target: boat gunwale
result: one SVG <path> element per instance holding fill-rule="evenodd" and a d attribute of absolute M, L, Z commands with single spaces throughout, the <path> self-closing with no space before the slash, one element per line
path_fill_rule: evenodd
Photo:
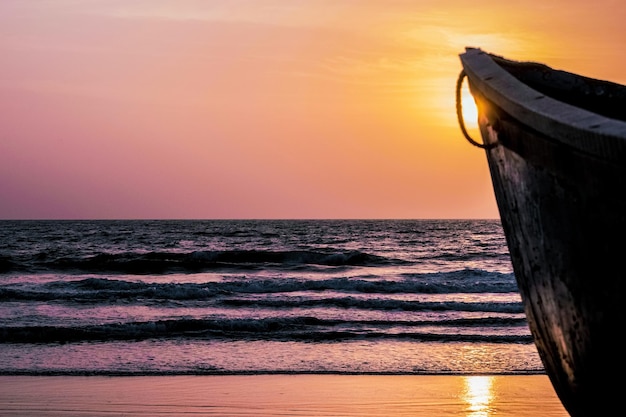
<path fill-rule="evenodd" d="M 547 137 L 566 145 L 607 160 L 623 163 L 626 159 L 626 121 L 607 117 L 558 100 L 532 88 L 515 77 L 497 63 L 491 55 L 478 48 L 468 48 L 460 56 L 464 71 L 468 78 L 471 90 L 476 90 L 485 98 L 503 110 L 512 118 Z M 515 64 L 516 63 L 497 56 L 497 59 Z"/>

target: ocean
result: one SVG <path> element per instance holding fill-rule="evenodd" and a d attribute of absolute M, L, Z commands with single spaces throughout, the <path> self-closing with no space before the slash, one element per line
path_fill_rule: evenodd
<path fill-rule="evenodd" d="M 544 372 L 526 322 L 500 220 L 188 220 L 42 221 L 0 221 L 0 374 L 53 375 L 132 375 L 312 373 L 337 374 L 535 374 Z"/>

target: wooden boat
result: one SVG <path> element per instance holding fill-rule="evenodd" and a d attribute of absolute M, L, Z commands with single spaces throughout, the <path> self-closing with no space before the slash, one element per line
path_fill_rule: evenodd
<path fill-rule="evenodd" d="M 457 111 L 463 132 L 470 141 L 485 149 L 495 194 L 514 270 L 532 335 L 545 368 L 558 396 L 572 417 L 613 415 L 621 410 L 626 382 L 626 353 L 621 336 L 626 330 L 626 86 L 551 69 L 543 64 L 511 61 L 473 48 L 468 48 L 460 57 L 463 68 L 457 86 Z M 465 130 L 460 102 L 460 90 L 465 76 L 477 105 L 481 142 L 471 138 Z"/>

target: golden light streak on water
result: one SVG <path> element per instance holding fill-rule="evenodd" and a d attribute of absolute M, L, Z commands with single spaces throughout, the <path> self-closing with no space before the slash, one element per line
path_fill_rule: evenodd
<path fill-rule="evenodd" d="M 465 390 L 463 398 L 468 403 L 467 412 L 467 417 L 489 417 L 491 414 L 491 404 L 494 400 L 493 387 L 493 377 L 487 376 L 469 376 L 465 378 Z"/>

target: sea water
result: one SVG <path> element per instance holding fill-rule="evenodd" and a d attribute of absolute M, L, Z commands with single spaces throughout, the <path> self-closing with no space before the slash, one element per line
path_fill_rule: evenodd
<path fill-rule="evenodd" d="M 528 329 L 500 222 L 496 220 L 123 220 L 117 221 L 0 221 L 0 374 L 52 374 L 109 375 L 283 373 L 385 374 L 523 374 L 544 372 Z"/>

